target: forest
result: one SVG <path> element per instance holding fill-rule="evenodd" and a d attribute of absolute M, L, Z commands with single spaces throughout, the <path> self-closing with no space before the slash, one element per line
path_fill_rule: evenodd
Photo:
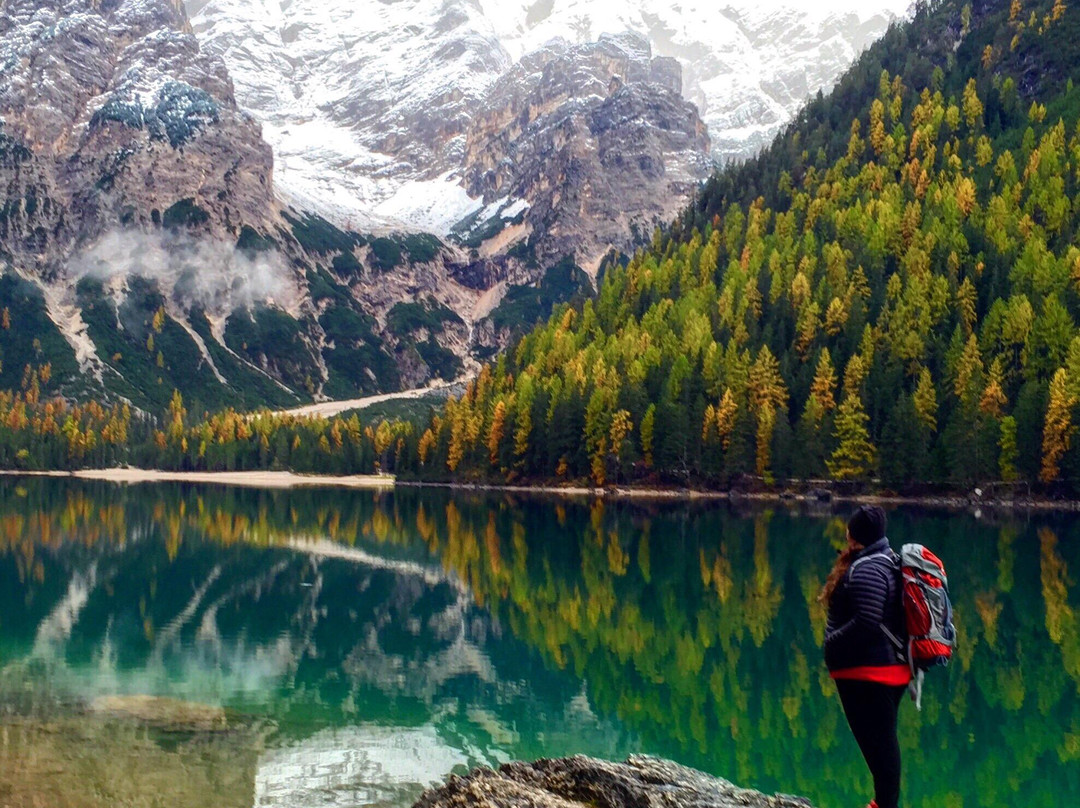
<path fill-rule="evenodd" d="M 0 392 L 0 468 L 14 470 L 70 470 L 128 465 L 179 471 L 289 470 L 302 473 L 343 474 L 393 473 L 415 467 L 415 426 L 402 420 L 362 423 L 356 413 L 329 418 L 279 414 L 266 410 L 245 414 L 232 409 L 196 416 L 189 414 L 180 391 L 174 391 L 167 412 L 158 418 L 131 408 L 128 404 L 105 406 L 93 400 L 86 404 L 69 404 L 62 399 L 43 396 L 41 390 L 51 382 L 51 368 L 48 364 L 40 367 L 27 366 L 19 392 Z"/>
<path fill-rule="evenodd" d="M 1080 76 L 1080 12 L 1061 2 L 1013 2 L 921 4 L 912 18 L 869 49 L 829 96 L 816 98 L 763 155 L 712 178 L 681 218 L 628 260 L 605 267 L 596 297 L 577 308 L 563 306 L 497 363 L 484 369 L 460 400 L 450 401 L 421 434 L 418 447 L 421 477 L 500 481 L 590 480 L 597 485 L 647 480 L 720 488 L 748 479 L 767 484 L 793 479 L 876 481 L 889 488 L 996 481 L 1072 490 L 1080 478 L 1080 454 L 1074 442 L 1080 399 L 1080 249 L 1077 245 L 1077 192 L 1080 188 Z"/>

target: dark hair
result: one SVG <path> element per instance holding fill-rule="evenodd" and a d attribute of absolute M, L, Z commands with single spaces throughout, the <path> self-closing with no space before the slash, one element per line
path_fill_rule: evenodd
<path fill-rule="evenodd" d="M 881 507 L 874 505 L 861 505 L 850 517 L 847 524 L 847 529 L 852 539 L 858 544 L 866 547 L 886 536 L 886 514 Z"/>

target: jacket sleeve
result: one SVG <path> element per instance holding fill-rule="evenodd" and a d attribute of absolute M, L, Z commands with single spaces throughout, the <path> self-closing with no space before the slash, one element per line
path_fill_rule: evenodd
<path fill-rule="evenodd" d="M 880 635 L 890 589 L 887 571 L 878 563 L 862 563 L 851 572 L 846 587 L 853 614 L 852 618 L 828 634 L 825 639 L 826 657 L 849 656 L 848 650 L 865 642 L 876 640 Z"/>

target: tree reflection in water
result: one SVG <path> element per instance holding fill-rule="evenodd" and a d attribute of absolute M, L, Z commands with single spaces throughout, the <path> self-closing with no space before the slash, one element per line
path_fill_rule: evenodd
<path fill-rule="evenodd" d="M 615 757 L 637 749 L 661 754 L 758 788 L 804 793 L 824 808 L 857 803 L 866 776 L 819 658 L 825 615 L 815 599 L 844 525 L 831 515 L 737 510 L 713 505 L 655 505 L 464 495 L 435 491 L 259 491 L 172 485 L 125 488 L 51 480 L 25 480 L 0 487 L 0 684 L 6 712 L 20 719 L 70 702 L 86 705 L 102 692 L 147 692 L 225 705 L 232 715 L 261 722 L 262 765 L 252 775 L 266 796 L 297 761 L 335 766 L 340 800 L 402 804 L 446 767 L 580 751 Z M 1056 806 L 1080 789 L 1080 634 L 1076 610 L 1077 528 L 1064 519 L 980 521 L 970 516 L 898 510 L 889 516 L 893 543 L 919 539 L 941 551 L 949 570 L 961 643 L 953 666 L 931 676 L 923 712 L 901 712 L 907 799 L 912 806 Z M 388 727 L 419 742 L 394 760 L 413 756 L 435 770 L 387 764 L 380 738 Z M 942 774 L 922 781 L 920 770 Z"/>

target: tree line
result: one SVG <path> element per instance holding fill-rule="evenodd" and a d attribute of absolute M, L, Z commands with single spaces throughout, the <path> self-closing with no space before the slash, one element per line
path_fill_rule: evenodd
<path fill-rule="evenodd" d="M 192 417 L 179 391 L 174 391 L 167 411 L 158 416 L 134 409 L 127 403 L 106 405 L 96 401 L 73 405 L 60 396 L 43 394 L 52 381 L 50 364 L 39 367 L 26 366 L 20 390 L 0 392 L 0 468 L 15 470 L 70 470 L 128 465 L 179 471 L 289 470 L 302 473 L 349 474 L 393 473 L 411 468 L 416 451 L 415 426 L 405 421 L 362 422 L 356 413 L 331 418 L 288 415 L 264 410 L 244 414 L 233 409 Z"/>

